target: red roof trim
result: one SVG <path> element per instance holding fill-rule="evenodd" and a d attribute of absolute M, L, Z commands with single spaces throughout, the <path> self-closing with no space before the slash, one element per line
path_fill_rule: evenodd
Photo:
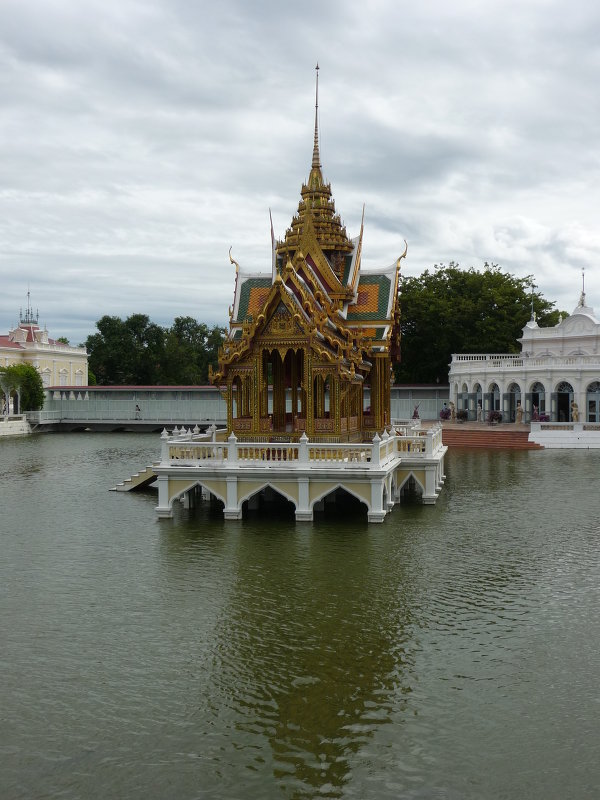
<path fill-rule="evenodd" d="M 86 391 L 90 392 L 99 391 L 161 391 L 188 390 L 206 390 L 208 389 L 218 391 L 217 387 L 210 385 L 172 385 L 146 386 L 130 385 L 108 386 L 101 385 L 83 386 L 68 385 L 66 386 L 50 386 L 45 388 L 54 391 Z"/>

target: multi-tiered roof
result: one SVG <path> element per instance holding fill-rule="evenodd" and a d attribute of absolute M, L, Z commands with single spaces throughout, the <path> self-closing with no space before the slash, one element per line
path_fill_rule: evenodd
<path fill-rule="evenodd" d="M 319 148 L 318 123 L 318 75 L 317 71 L 314 142 L 310 175 L 301 188 L 301 200 L 282 241 L 273 241 L 271 273 L 257 273 L 244 270 L 232 259 L 236 267 L 236 281 L 233 305 L 230 309 L 230 334 L 220 355 L 218 372 L 212 378 L 220 385 L 226 380 L 229 368 L 246 359 L 278 310 L 292 316 L 297 334 L 306 336 L 321 362 L 332 364 L 344 381 L 362 382 L 369 373 L 374 357 L 397 358 L 399 354 L 399 312 L 397 300 L 401 257 L 385 269 L 362 271 L 361 264 L 364 223 L 364 210 L 359 234 L 351 240 L 335 207 L 330 184 L 323 179 Z"/>

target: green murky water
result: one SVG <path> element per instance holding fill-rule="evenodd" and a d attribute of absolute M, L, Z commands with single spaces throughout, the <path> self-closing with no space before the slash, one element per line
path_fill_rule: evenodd
<path fill-rule="evenodd" d="M 107 489 L 159 455 L 159 437 L 141 435 L 57 434 L 0 442 L 1 509 L 0 526 L 0 795 L 4 798 L 220 798 L 420 798 L 450 799 L 596 798 L 600 784 L 600 452 L 455 452 L 448 455 L 446 485 L 436 507 L 398 506 L 381 526 L 353 513 L 296 525 L 283 511 L 226 524 L 218 511 L 177 509 L 174 520 L 155 519 L 155 494 L 110 494 Z"/>

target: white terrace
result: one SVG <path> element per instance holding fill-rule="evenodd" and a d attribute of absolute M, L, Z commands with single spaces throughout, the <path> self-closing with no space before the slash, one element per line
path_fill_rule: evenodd
<path fill-rule="evenodd" d="M 401 500 L 402 490 L 410 483 L 420 491 L 423 503 L 434 504 L 444 481 L 444 457 L 447 449 L 442 442 L 442 430 L 440 425 L 425 429 L 405 422 L 396 423 L 368 443 L 311 443 L 305 434 L 296 442 L 242 442 L 233 433 L 222 442 L 214 428 L 207 434 L 196 434 L 182 429 L 170 435 L 163 430 L 160 463 L 154 466 L 159 492 L 157 512 L 160 517 L 171 517 L 174 500 L 181 499 L 187 507 L 200 496 L 213 496 L 224 503 L 225 519 L 242 518 L 244 504 L 253 509 L 262 491 L 275 491 L 294 504 L 296 519 L 300 521 L 313 520 L 313 511 L 322 508 L 323 501 L 342 489 L 359 499 L 366 506 L 369 522 L 382 522 L 388 512 Z"/>

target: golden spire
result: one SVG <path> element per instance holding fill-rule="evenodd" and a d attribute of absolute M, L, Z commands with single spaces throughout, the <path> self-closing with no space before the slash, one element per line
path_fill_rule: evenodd
<path fill-rule="evenodd" d="M 312 168 L 321 168 L 320 160 L 318 138 L 318 75 L 319 67 L 318 62 L 315 68 L 316 72 L 315 117 L 314 145 L 312 161 Z"/>
<path fill-rule="evenodd" d="M 324 182 L 321 168 L 319 146 L 319 137 L 318 132 L 319 128 L 318 121 L 318 88 L 319 66 L 318 62 L 315 68 L 316 74 L 315 105 L 315 118 L 314 141 L 311 169 L 308 181 L 308 186 L 312 189 L 318 189 L 324 186 Z"/>
<path fill-rule="evenodd" d="M 318 62 L 316 66 L 315 111 L 314 142 L 310 174 L 307 182 L 301 188 L 301 199 L 297 213 L 292 220 L 291 227 L 287 230 L 284 241 L 278 244 L 276 253 L 285 257 L 292 256 L 299 248 L 303 234 L 307 229 L 308 217 L 318 245 L 332 263 L 332 269 L 339 279 L 344 270 L 344 255 L 352 252 L 354 247 L 348 236 L 339 216 L 335 211 L 335 205 L 331 195 L 331 186 L 324 181 L 321 167 L 319 147 L 318 87 L 319 69 Z"/>

